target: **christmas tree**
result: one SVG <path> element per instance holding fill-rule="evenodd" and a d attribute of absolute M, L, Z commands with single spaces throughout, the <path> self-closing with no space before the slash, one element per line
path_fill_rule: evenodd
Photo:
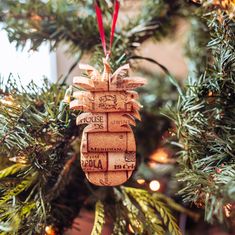
<path fill-rule="evenodd" d="M 114 71 L 128 62 L 134 72 L 149 79 L 148 85 L 138 90 L 143 108 L 140 112 L 143 121 L 134 128 L 137 145 L 137 168 L 130 180 L 123 185 L 112 187 L 95 187 L 87 181 L 80 164 L 80 150 L 82 127 L 76 126 L 76 119 L 79 112 L 70 110 L 69 103 L 72 97 L 72 87 L 68 85 L 68 77 L 84 55 L 91 54 L 91 63 L 98 71 L 102 71 L 104 54 L 102 50 L 94 5 L 99 6 L 105 19 L 104 26 L 105 35 L 109 35 L 113 13 L 113 8 L 117 1 L 41 0 L 25 1 L 3 0 L 0 5 L 0 18 L 11 42 L 15 42 L 17 48 L 24 47 L 29 41 L 32 50 L 37 50 L 43 42 L 48 41 L 52 50 L 56 50 L 61 43 L 66 44 L 75 61 L 68 72 L 53 85 L 45 79 L 42 86 L 37 86 L 32 82 L 26 87 L 22 86 L 11 76 L 7 79 L 1 79 L 0 134 L 0 228 L 1 234 L 64 234 L 70 228 L 79 227 L 74 221 L 84 207 L 95 215 L 94 224 L 91 234 L 101 234 L 105 223 L 111 224 L 113 234 L 184 234 L 186 230 L 193 234 L 190 224 L 185 227 L 186 215 L 191 218 L 189 222 L 196 228 L 199 217 L 204 222 L 204 229 L 210 226 L 206 223 L 227 225 L 223 229 L 232 232 L 234 227 L 235 177 L 234 142 L 234 66 L 235 62 L 234 37 L 235 1 L 229 0 L 224 1 L 216 0 L 210 1 L 154 0 L 135 1 L 139 10 L 137 16 L 117 25 L 110 57 L 110 68 Z M 183 19 L 191 26 L 184 52 L 188 58 L 189 74 L 184 83 L 177 80 L 161 62 L 139 52 L 140 46 L 149 39 L 154 39 L 156 44 L 161 40 L 172 35 L 177 25 L 178 19 Z M 154 74 L 138 66 L 137 62 L 146 61 L 163 72 Z M 161 192 L 152 192 L 164 186 Z M 121 1 L 121 11 L 125 1 Z"/>

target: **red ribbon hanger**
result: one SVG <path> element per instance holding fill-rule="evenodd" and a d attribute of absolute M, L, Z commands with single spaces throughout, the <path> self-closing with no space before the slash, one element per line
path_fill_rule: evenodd
<path fill-rule="evenodd" d="M 112 44 L 113 42 L 115 29 L 118 16 L 119 8 L 120 8 L 120 4 L 118 0 L 115 0 L 114 6 L 114 10 L 112 20 L 112 24 L 111 28 L 110 37 L 109 51 L 107 51 L 106 41 L 105 37 L 105 33 L 103 23 L 102 16 L 102 12 L 99 6 L 98 1 L 95 2 L 95 7 L 97 19 L 98 26 L 101 40 L 105 56 L 108 57 L 110 56 L 111 52 Z"/>

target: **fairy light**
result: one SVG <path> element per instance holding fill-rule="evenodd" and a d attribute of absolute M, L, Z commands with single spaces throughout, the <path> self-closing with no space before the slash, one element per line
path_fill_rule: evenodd
<path fill-rule="evenodd" d="M 66 103 L 69 104 L 71 100 L 71 97 L 69 95 L 65 95 L 63 100 L 65 104 Z"/>
<path fill-rule="evenodd" d="M 131 224 L 128 224 L 128 228 L 129 232 L 134 233 L 135 233 L 135 232 L 132 227 Z"/>
<path fill-rule="evenodd" d="M 151 168 L 157 168 L 155 167 L 159 164 L 155 163 L 157 162 L 151 161 L 149 163 L 148 161 L 148 166 Z"/>
<path fill-rule="evenodd" d="M 72 93 L 73 91 L 72 86 L 68 86 L 70 87 L 66 90 L 63 101 L 65 101 L 63 102 L 69 104 L 71 100 Z"/>
<path fill-rule="evenodd" d="M 8 159 L 10 160 L 10 161 L 18 163 L 25 164 L 28 162 L 26 156 L 15 156 Z"/>
<path fill-rule="evenodd" d="M 149 184 L 149 188 L 153 191 L 158 191 L 160 188 L 160 182 L 156 180 L 152 180 Z"/>
<path fill-rule="evenodd" d="M 145 183 L 145 179 L 140 179 L 142 178 L 136 180 L 138 184 L 142 184 L 141 185 Z"/>
<path fill-rule="evenodd" d="M 45 229 L 45 235 L 56 235 L 56 233 L 52 226 L 46 226 Z"/>
<path fill-rule="evenodd" d="M 225 205 L 224 208 L 224 212 L 226 217 L 230 217 L 231 212 L 232 208 L 232 204 L 228 203 L 230 204 Z"/>
<path fill-rule="evenodd" d="M 5 96 L 4 98 L 0 99 L 0 103 L 6 106 L 12 107 L 13 105 L 14 107 L 14 98 L 13 100 L 12 96 Z"/>
<path fill-rule="evenodd" d="M 171 158 L 172 154 L 171 154 L 170 150 L 169 150 L 165 148 L 158 148 L 157 150 L 153 152 L 154 153 L 150 156 L 150 160 L 149 165 L 151 167 L 155 167 L 156 165 L 156 163 L 160 163 L 165 164 L 174 163 L 175 161 L 176 160 Z"/>

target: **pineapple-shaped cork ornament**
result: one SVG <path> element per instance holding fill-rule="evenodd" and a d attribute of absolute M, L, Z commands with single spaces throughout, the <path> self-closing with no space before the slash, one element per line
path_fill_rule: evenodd
<path fill-rule="evenodd" d="M 85 112 L 77 116 L 76 125 L 87 124 L 83 131 L 80 149 L 81 159 L 81 166 L 86 175 L 87 179 L 92 183 L 99 186 L 113 186 L 122 184 L 129 179 L 136 165 L 136 145 L 134 135 L 130 125 L 135 126 L 135 118 L 140 120 L 139 110 L 141 106 L 138 102 L 138 93 L 132 90 L 146 84 L 146 80 L 139 77 L 127 77 L 129 66 L 128 64 L 119 67 L 112 75 L 110 66 L 107 60 L 103 58 L 104 69 L 101 75 L 93 66 L 82 64 L 78 65 L 81 70 L 86 70 L 88 77 L 78 76 L 80 77 L 74 77 L 73 82 L 74 86 L 81 89 L 72 93 L 74 98 L 70 103 L 70 109 L 75 110 L 79 110 Z"/>

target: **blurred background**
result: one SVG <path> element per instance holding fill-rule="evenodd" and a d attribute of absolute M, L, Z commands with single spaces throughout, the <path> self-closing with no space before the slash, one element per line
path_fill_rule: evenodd
<path fill-rule="evenodd" d="M 0 35 L 1 41 L 0 46 L 0 50 L 5 56 L 0 58 L 0 74 L 6 78 L 11 74 L 15 77 L 20 77 L 23 85 L 27 84 L 32 80 L 39 86 L 44 76 L 52 82 L 56 82 L 61 77 L 65 76 L 75 61 L 75 58 L 66 52 L 67 45 L 60 45 L 55 51 L 51 52 L 47 43 L 45 43 L 39 47 L 38 51 L 32 51 L 29 44 L 23 49 L 16 49 L 15 44 L 9 42 L 6 32 L 1 30 Z M 139 54 L 150 57 L 156 60 L 166 67 L 176 77 L 181 80 L 187 78 L 187 62 L 184 56 L 184 45 L 188 26 L 186 22 L 179 20 L 176 33 L 172 33 L 169 37 L 159 42 L 151 40 L 146 41 L 140 48 Z M 172 167 L 176 160 L 170 159 L 174 153 L 170 149 L 162 148 L 158 149 L 159 141 L 159 132 L 151 141 L 155 142 L 148 150 L 149 157 L 152 159 L 148 164 L 154 171 L 147 177 L 150 181 L 146 182 L 140 176 L 136 176 L 137 182 L 140 186 L 146 188 L 151 191 L 156 191 L 165 192 L 168 187 L 167 182 L 169 176 L 168 172 L 173 170 Z M 65 234 L 69 235 L 77 234 L 84 235 L 90 234 L 94 221 L 94 212 L 83 209 L 80 214 L 79 218 L 75 220 L 75 225 L 73 229 Z M 158 74 L 163 76 L 162 71 L 159 67 L 145 61 L 135 63 L 135 67 L 137 71 L 147 71 L 151 74 L 151 79 L 157 79 L 152 75 Z M 72 78 L 82 72 L 76 66 L 69 76 L 68 81 L 71 85 Z M 93 55 L 86 54 L 80 61 L 88 64 Z M 150 103 L 155 102 L 155 94 L 149 94 L 148 89 L 143 92 L 148 93 L 144 99 L 149 95 Z M 105 226 L 103 234 L 111 234 L 111 223 Z M 154 84 L 159 86 L 159 81 L 151 81 L 150 87 Z M 162 130 L 162 124 L 156 123 L 161 134 Z M 144 171 L 147 166 L 143 165 L 141 172 L 149 172 L 148 170 Z M 160 81 L 160 85 L 168 87 L 168 83 L 164 85 L 164 81 Z M 141 123 L 139 130 L 147 128 Z M 127 0 L 128 4 L 124 5 L 128 10 L 130 6 Z M 133 11 L 124 10 L 122 14 Z M 176 99 L 177 96 L 175 92 L 172 99 Z M 142 131 L 141 135 L 146 133 L 146 131 Z M 155 170 L 160 174 L 155 175 Z M 78 233 L 78 231 L 74 228 L 80 228 Z M 135 75 L 135 70 L 131 72 Z M 169 122 L 165 128 L 163 129 L 167 129 Z M 131 12 L 130 15 L 124 17 L 131 17 Z M 155 92 L 159 91 L 158 87 Z M 160 164 L 156 163 L 160 160 Z M 145 102 L 148 102 L 148 98 Z"/>
<path fill-rule="evenodd" d="M 0 39 L 1 37 L 0 49 L 4 57 L 0 57 L 0 72 L 2 76 L 7 77 L 11 74 L 24 78 L 22 82 L 26 84 L 33 79 L 38 84 L 44 75 L 46 77 L 51 81 L 55 81 L 59 78 L 67 74 L 70 68 L 75 61 L 75 57 L 66 52 L 68 48 L 67 45 L 61 44 L 55 51 L 51 52 L 48 44 L 45 43 L 39 47 L 38 51 L 34 51 L 30 50 L 30 43 L 28 43 L 24 49 L 16 49 L 16 43 L 10 43 L 6 32 L 2 30 L 2 23 L 0 23 Z M 184 45 L 189 26 L 186 21 L 179 19 L 177 25 L 177 31 L 172 33 L 169 37 L 159 42 L 148 40 L 141 45 L 140 52 L 141 55 L 150 57 L 158 61 L 166 67 L 167 67 L 170 72 L 179 79 L 183 79 L 187 78 L 187 62 L 184 56 Z M 133 10 L 133 4 L 131 7 L 131 1 L 123 1 L 122 10 L 118 20 L 118 24 L 127 22 L 132 17 L 133 17 L 139 13 L 139 8 L 140 2 L 137 0 Z M 153 73 L 163 72 L 159 68 L 145 61 L 144 61 L 139 64 L 140 67 Z M 75 67 L 71 74 L 69 76 L 69 81 L 70 83 L 73 76 L 80 74 L 78 67 Z M 81 61 L 84 62 L 89 62 L 92 55 L 85 55 Z"/>
<path fill-rule="evenodd" d="M 166 80 L 166 76 L 158 66 L 143 60 L 138 60 L 133 63 L 133 68 L 130 74 L 137 74 L 146 77 L 149 84 L 139 90 L 141 103 L 145 106 L 141 112 L 142 119 L 142 123 L 138 123 L 137 127 L 134 131 L 137 139 L 138 153 L 139 157 L 138 168 L 133 177 L 135 187 L 146 189 L 152 192 L 161 192 L 173 198 L 182 205 L 182 198 L 178 197 L 179 185 L 175 178 L 178 169 L 177 160 L 177 153 L 179 149 L 175 146 L 170 145 L 168 139 L 171 135 L 174 128 L 173 123 L 167 118 L 162 113 L 167 105 L 176 103 L 178 95 L 175 88 Z M 50 51 L 50 45 L 44 42 L 36 51 L 30 50 L 30 44 L 26 43 L 26 47 L 16 49 L 16 44 L 9 42 L 6 32 L 2 30 L 0 32 L 0 51 L 4 56 L 0 56 L 0 75 L 6 79 L 11 74 L 15 77 L 19 77 L 23 85 L 28 84 L 32 79 L 36 84 L 41 85 L 43 76 L 48 78 L 50 82 L 56 82 L 69 73 L 67 81 L 70 85 L 73 78 L 81 73 L 76 65 L 70 74 L 69 71 L 76 60 L 75 56 L 67 53 L 68 45 L 60 43 L 54 51 Z M 184 20 L 179 18 L 175 23 L 174 30 L 163 39 L 158 41 L 151 39 L 146 40 L 138 49 L 138 54 L 142 56 L 152 58 L 168 69 L 168 70 L 180 83 L 184 83 L 190 73 L 189 69 L 191 65 L 185 55 L 185 44 L 187 44 L 188 36 L 190 29 L 190 24 Z M 180 227 L 188 231 L 188 235 L 225 235 L 230 233 L 224 233 L 221 227 L 216 225 L 212 226 L 204 222 L 202 217 L 197 221 L 182 213 L 178 213 Z M 67 231 L 65 235 L 87 235 L 91 232 L 94 221 L 94 211 L 85 205 L 78 217 L 74 222 L 73 228 Z M 139 13 L 139 7 L 140 1 L 135 1 L 135 6 L 131 0 L 122 2 L 122 10 L 119 17 L 118 24 L 124 24 L 130 19 Z M 112 221 L 106 221 L 105 227 L 102 234 L 106 235 L 111 234 L 112 228 Z M 81 62 L 89 64 L 93 55 L 90 52 L 81 58 Z M 200 208 L 188 206 L 196 212 L 200 211 Z M 134 234 L 133 230 L 130 226 L 127 234 Z M 172 136 L 172 142 L 176 141 Z"/>

